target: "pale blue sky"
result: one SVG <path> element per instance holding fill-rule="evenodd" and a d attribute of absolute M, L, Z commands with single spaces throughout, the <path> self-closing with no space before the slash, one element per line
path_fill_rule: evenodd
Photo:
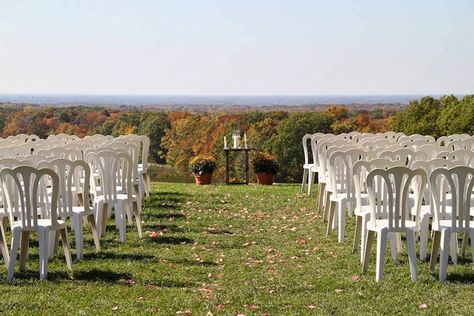
<path fill-rule="evenodd" d="M 344 94 L 457 94 L 474 93 L 474 1 L 470 0 L 365 0 L 354 1 L 322 0 L 69 0 L 0 0 L 0 93 L 61 93 L 110 94 L 309 94 L 313 95 Z"/>

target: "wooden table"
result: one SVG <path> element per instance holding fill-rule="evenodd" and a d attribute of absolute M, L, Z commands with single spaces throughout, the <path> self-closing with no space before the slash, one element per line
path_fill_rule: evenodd
<path fill-rule="evenodd" d="M 249 152 L 253 149 L 249 148 L 224 148 L 224 150 L 226 157 L 226 184 L 245 184 L 249 185 Z M 229 180 L 229 174 L 230 170 L 229 159 L 230 152 L 244 152 L 245 156 L 245 163 L 246 181 L 244 182 L 233 182 L 231 183 Z"/>

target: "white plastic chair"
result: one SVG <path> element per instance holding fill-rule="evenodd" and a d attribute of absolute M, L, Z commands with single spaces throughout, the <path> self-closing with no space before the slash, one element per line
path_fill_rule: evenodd
<path fill-rule="evenodd" d="M 363 264 L 363 250 L 366 242 L 367 230 L 367 224 L 370 219 L 370 206 L 368 202 L 367 188 L 366 183 L 367 174 L 374 169 L 382 169 L 386 170 L 391 168 L 404 166 L 403 162 L 399 160 L 392 160 L 378 158 L 365 161 L 363 160 L 355 162 L 353 168 L 352 172 L 354 184 L 354 188 L 356 201 L 354 211 L 356 218 L 356 222 L 353 246 L 353 252 L 356 252 L 360 246 L 360 259 Z M 382 218 L 386 217 L 386 212 L 383 207 L 377 214 L 377 218 Z M 378 185 L 378 190 L 383 190 L 382 182 L 378 181 L 376 185 Z M 393 247 L 392 248 L 392 259 L 396 259 Z M 390 245 L 397 246 L 394 242 L 398 242 L 398 240 L 394 240 Z"/>
<path fill-rule="evenodd" d="M 448 258 L 452 234 L 460 233 L 470 237 L 472 250 L 474 255 L 474 223 L 470 218 L 470 209 L 472 202 L 472 196 L 474 184 L 474 169 L 469 167 L 461 166 L 448 169 L 437 169 L 433 171 L 430 177 L 430 184 L 432 188 L 432 194 L 435 207 L 435 215 L 432 229 L 434 232 L 433 246 L 431 255 L 430 268 L 432 272 L 435 268 L 438 250 L 441 248 L 440 259 L 439 281 L 446 281 Z M 438 177 L 444 177 L 452 195 L 451 202 L 451 213 L 447 216 L 442 211 L 442 200 L 447 201 L 441 197 L 446 190 L 439 190 L 439 186 Z"/>
<path fill-rule="evenodd" d="M 12 247 L 7 279 L 12 280 L 21 237 L 20 271 L 24 271 L 28 247 L 29 235 L 32 231 L 38 232 L 39 236 L 40 260 L 40 279 L 46 279 L 48 268 L 48 253 L 49 233 L 52 231 L 59 231 L 64 249 L 65 257 L 68 269 L 72 271 L 72 263 L 67 236 L 66 228 L 64 221 L 57 219 L 57 204 L 59 180 L 57 174 L 49 169 L 38 169 L 26 166 L 21 166 L 14 169 L 5 168 L 0 173 L 0 177 L 7 203 L 12 210 L 14 201 L 18 201 L 19 215 L 17 220 L 12 219 L 11 227 L 13 236 L 12 241 Z M 37 194 L 40 182 L 43 177 L 50 177 L 52 191 L 51 196 L 51 202 L 49 212 L 49 218 L 39 218 Z M 13 183 L 15 190 L 11 190 L 12 186 L 7 183 Z M 17 193 L 19 194 L 19 199 L 14 198 Z"/>
<path fill-rule="evenodd" d="M 329 172 L 331 180 L 330 183 L 331 187 L 330 204 L 327 231 L 327 235 L 330 233 L 334 218 L 337 209 L 338 242 L 341 243 L 344 241 L 345 229 L 345 210 L 347 209 L 350 215 L 353 211 L 353 204 L 356 202 L 352 172 L 353 165 L 358 161 L 370 158 L 370 153 L 367 152 L 361 149 L 350 149 L 345 151 L 337 151 L 330 156 L 329 161 Z"/>
<path fill-rule="evenodd" d="M 105 233 L 106 225 L 109 209 L 113 206 L 115 210 L 115 215 L 116 225 L 119 230 L 120 238 L 121 243 L 126 241 L 126 211 L 129 210 L 135 216 L 139 237 L 142 238 L 141 210 L 140 197 L 134 194 L 132 186 L 132 160 L 129 154 L 122 152 L 117 153 L 109 150 L 96 152 L 92 152 L 88 154 L 87 159 L 90 165 L 94 165 L 98 168 L 100 183 L 100 190 L 95 190 L 94 206 L 99 236 L 101 236 Z M 95 181 L 90 181 L 95 189 L 96 184 Z M 117 187 L 121 187 L 123 193 L 119 193 Z"/>
<path fill-rule="evenodd" d="M 96 251 L 100 251 L 100 242 L 96 227 L 96 222 L 94 216 L 94 211 L 90 207 L 89 195 L 90 177 L 90 169 L 87 163 L 80 160 L 72 161 L 65 159 L 58 158 L 47 162 L 43 162 L 38 166 L 41 168 L 49 168 L 53 170 L 57 173 L 59 181 L 59 200 L 58 216 L 62 219 L 71 218 L 73 228 L 75 236 L 76 256 L 80 261 L 83 257 L 83 224 L 85 218 L 90 224 Z M 83 175 L 84 181 L 79 181 Z"/>
<path fill-rule="evenodd" d="M 412 281 L 416 281 L 417 276 L 416 267 L 415 238 L 415 232 L 417 223 L 409 219 L 410 215 L 408 204 L 409 200 L 408 197 L 410 188 L 413 178 L 420 177 L 419 185 L 415 188 L 415 194 L 422 196 L 425 189 L 426 177 L 426 173 L 421 169 L 412 170 L 406 167 L 395 167 L 387 170 L 377 169 L 371 171 L 367 177 L 367 188 L 369 195 L 369 201 L 371 209 L 371 215 L 367 227 L 368 233 L 364 250 L 364 254 L 363 271 L 366 273 L 370 256 L 370 251 L 375 234 L 377 234 L 376 281 L 380 281 L 383 277 L 384 266 L 386 247 L 386 243 L 389 233 L 406 233 L 410 268 Z M 377 208 L 382 205 L 387 205 L 387 219 L 377 219 Z M 377 191 L 374 185 L 374 179 L 379 176 L 387 190 Z M 421 199 L 419 199 L 419 204 L 415 206 L 418 210 L 421 205 Z M 376 201 L 382 201 L 382 203 L 376 203 Z"/>

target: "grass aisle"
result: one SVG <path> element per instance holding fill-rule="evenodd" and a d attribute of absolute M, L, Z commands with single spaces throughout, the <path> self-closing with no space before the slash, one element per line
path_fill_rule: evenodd
<path fill-rule="evenodd" d="M 474 274 L 470 262 L 448 268 L 448 284 L 437 283 L 437 277 L 429 272 L 428 263 L 418 262 L 419 281 L 414 284 L 410 281 L 407 253 L 401 254 L 398 265 L 393 264 L 387 255 L 385 278 L 380 284 L 374 281 L 375 259 L 374 250 L 368 274 L 362 275 L 358 255 L 351 252 L 354 220 L 348 219 L 347 241 L 342 245 L 336 244 L 336 236 L 325 237 L 325 227 L 319 217 L 314 214 L 315 198 L 307 198 L 296 185 L 276 185 L 271 187 L 214 185 L 201 187 L 190 184 L 176 184 L 154 183 L 154 193 L 144 205 L 145 231 L 156 232 L 156 238 L 147 237 L 139 241 L 134 225 L 127 226 L 127 242 L 124 246 L 118 242 L 118 233 L 111 221 L 102 245 L 103 252 L 94 254 L 91 234 L 86 234 L 85 260 L 73 263 L 74 272 L 70 275 L 66 271 L 62 253 L 50 263 L 48 281 L 40 282 L 37 275 L 38 261 L 37 243 L 33 240 L 26 272 L 16 272 L 14 285 L 5 282 L 5 266 L 0 269 L 1 312 L 19 314 L 148 314 L 171 315 L 279 315 L 346 314 L 350 315 L 371 314 L 472 314 Z"/>

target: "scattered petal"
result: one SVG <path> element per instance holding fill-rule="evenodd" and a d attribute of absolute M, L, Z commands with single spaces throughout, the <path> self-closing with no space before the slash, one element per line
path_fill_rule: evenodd
<path fill-rule="evenodd" d="M 308 305 L 308 308 L 311 309 L 315 309 L 318 307 L 315 305 Z"/>
<path fill-rule="evenodd" d="M 356 282 L 360 280 L 360 276 L 358 275 L 353 274 L 351 278 L 353 282 Z"/>
<path fill-rule="evenodd" d="M 425 303 L 421 304 L 419 306 L 420 309 L 427 309 L 428 307 L 429 306 Z"/>

